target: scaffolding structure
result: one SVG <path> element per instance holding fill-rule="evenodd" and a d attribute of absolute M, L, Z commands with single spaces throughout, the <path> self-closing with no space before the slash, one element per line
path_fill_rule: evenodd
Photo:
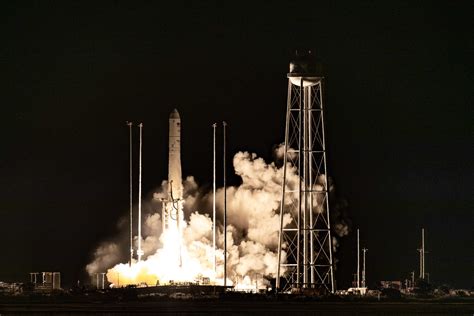
<path fill-rule="evenodd" d="M 276 283 L 277 291 L 288 292 L 297 290 L 312 289 L 327 292 L 335 292 L 334 279 L 328 193 L 328 188 L 323 104 L 323 78 L 315 63 L 310 55 L 298 56 L 290 64 L 285 130 L 284 161 L 280 213 L 280 224 L 278 258 L 279 262 Z"/>

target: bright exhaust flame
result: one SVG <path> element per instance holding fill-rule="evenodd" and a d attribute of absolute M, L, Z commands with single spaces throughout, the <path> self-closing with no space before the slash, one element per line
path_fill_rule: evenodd
<path fill-rule="evenodd" d="M 107 275 L 108 280 L 115 286 L 120 286 L 132 284 L 145 285 L 149 286 L 156 285 L 164 285 L 182 283 L 217 284 L 217 271 L 213 270 L 214 254 L 214 250 L 209 244 L 207 239 L 203 241 L 190 240 L 190 243 L 184 243 L 184 231 L 190 231 L 187 227 L 187 223 L 183 219 L 183 204 L 181 200 L 168 203 L 162 203 L 163 207 L 166 211 L 160 214 L 172 214 L 166 217 L 166 224 L 162 223 L 163 231 L 160 237 L 160 241 L 163 247 L 158 249 L 155 254 L 151 255 L 145 260 L 132 262 L 132 265 L 124 264 L 119 264 L 108 270 Z M 208 222 L 202 220 L 198 222 L 198 228 L 205 229 L 203 233 L 213 228 Z M 223 258 L 223 252 L 216 252 L 215 255 Z M 197 213 L 192 215 L 194 217 L 200 216 Z M 205 219 L 210 220 L 207 216 Z M 220 261 L 224 260 L 219 257 Z"/>
<path fill-rule="evenodd" d="M 150 256 L 145 260 L 139 262 L 135 261 L 131 266 L 128 264 L 119 264 L 107 271 L 107 279 L 116 286 L 122 286 L 132 284 L 144 285 L 145 284 L 149 286 L 188 282 L 199 283 L 219 284 L 216 279 L 216 274 L 213 269 L 213 249 L 207 245 L 200 243 L 191 243 L 189 252 L 185 244 L 181 244 L 183 239 L 179 235 L 177 231 L 169 230 L 160 237 L 164 247 L 158 250 L 155 254 Z M 219 252 L 219 256 L 223 258 L 222 252 Z M 207 277 L 209 281 L 205 281 Z"/>

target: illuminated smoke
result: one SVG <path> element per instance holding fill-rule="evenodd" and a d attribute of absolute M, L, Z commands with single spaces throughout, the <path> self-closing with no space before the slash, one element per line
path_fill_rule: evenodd
<path fill-rule="evenodd" d="M 90 275 L 94 275 L 99 272 L 102 271 L 105 267 L 109 267 L 115 265 L 121 259 L 120 253 L 121 249 L 116 243 L 112 242 L 102 242 L 94 252 L 94 260 L 86 266 L 86 270 Z"/>
<path fill-rule="evenodd" d="M 145 218 L 143 229 L 144 240 L 142 244 L 145 254 L 143 262 L 135 262 L 131 267 L 127 264 L 118 262 L 125 260 L 127 247 L 123 245 L 119 246 L 115 243 L 102 243 L 94 253 L 94 260 L 86 268 L 91 275 L 108 269 L 107 275 L 108 281 L 116 285 L 137 284 L 144 282 L 149 285 L 164 284 L 171 282 L 192 282 L 207 277 L 213 284 L 222 284 L 223 278 L 223 187 L 217 190 L 216 206 L 218 214 L 217 224 L 218 230 L 217 272 L 213 271 L 212 224 L 212 192 L 202 192 L 193 177 L 188 177 L 183 181 L 184 195 L 184 210 L 186 225 L 183 232 L 181 249 L 182 261 L 181 268 L 173 257 L 176 251 L 178 236 L 166 236 L 162 234 L 161 213 L 161 198 L 166 196 L 167 181 L 163 182 L 159 190 L 144 204 Z M 267 279 L 276 277 L 277 265 L 278 237 L 280 221 L 279 213 L 281 194 L 281 187 L 283 168 L 272 163 L 268 164 L 261 158 L 247 152 L 238 152 L 233 159 L 234 172 L 242 178 L 242 185 L 227 187 L 227 244 L 228 284 L 233 284 L 242 289 L 255 289 L 256 280 L 260 287 L 268 284 Z M 348 234 L 349 230 L 342 205 L 331 210 L 334 230 L 338 238 Z M 287 187 L 297 187 L 299 179 L 294 167 L 288 165 Z M 275 157 L 281 158 L 281 145 L 275 149 Z M 286 213 L 283 220 L 285 225 L 290 222 L 290 215 Z M 330 178 L 330 195 L 335 190 Z M 337 246 L 337 238 L 333 235 L 334 251 Z M 282 252 L 282 260 L 286 259 L 286 253 Z"/>

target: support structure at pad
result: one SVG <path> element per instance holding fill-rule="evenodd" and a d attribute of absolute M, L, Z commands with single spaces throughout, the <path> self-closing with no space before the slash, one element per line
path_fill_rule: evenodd
<path fill-rule="evenodd" d="M 280 217 L 279 249 L 278 254 L 279 264 L 277 273 L 276 286 L 279 292 L 288 292 L 296 290 L 311 289 L 320 292 L 334 292 L 334 279 L 330 217 L 328 195 L 329 186 L 327 176 L 326 153 L 324 122 L 323 78 L 310 54 L 303 56 L 297 56 L 296 60 L 290 63 L 285 131 L 284 156 L 284 169 L 281 198 Z"/>

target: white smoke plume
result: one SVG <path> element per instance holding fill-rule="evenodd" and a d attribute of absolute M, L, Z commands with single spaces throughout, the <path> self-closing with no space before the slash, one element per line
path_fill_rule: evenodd
<path fill-rule="evenodd" d="M 181 271 L 169 271 L 175 268 L 164 264 L 169 257 L 165 238 L 162 234 L 161 213 L 161 198 L 166 198 L 167 181 L 163 182 L 159 190 L 155 192 L 152 198 L 144 203 L 145 218 L 142 232 L 144 240 L 142 246 L 145 253 L 145 260 L 132 266 L 133 272 L 127 264 L 119 264 L 124 252 L 129 248 L 125 245 L 118 245 L 114 243 L 102 243 L 94 253 L 94 259 L 86 268 L 90 275 L 109 269 L 107 276 L 110 282 L 117 284 L 119 275 L 121 284 L 145 282 L 150 285 L 167 280 L 167 275 L 173 275 L 173 280 L 192 281 L 202 276 L 209 277 L 217 283 L 223 278 L 223 199 L 224 191 L 222 187 L 216 191 L 217 224 L 218 229 L 217 244 L 219 249 L 216 255 L 218 266 L 216 274 L 213 269 L 212 224 L 212 192 L 202 192 L 193 177 L 188 177 L 183 181 L 184 193 L 184 209 L 186 224 L 183 234 L 183 265 L 186 264 L 186 275 Z M 279 212 L 281 197 L 281 189 L 283 168 L 267 162 L 253 154 L 246 152 L 238 152 L 233 159 L 234 172 L 242 179 L 242 185 L 227 187 L 227 248 L 228 252 L 227 265 L 229 283 L 242 288 L 251 287 L 255 288 L 255 279 L 259 280 L 260 287 L 268 283 L 267 279 L 276 276 L 277 269 L 278 235 L 280 224 Z M 349 231 L 348 224 L 339 207 L 331 217 L 337 221 L 332 225 L 338 237 L 346 235 Z M 295 168 L 288 164 L 288 170 L 287 187 L 295 187 L 299 180 Z M 291 221 L 290 214 L 285 214 L 283 221 L 285 226 Z M 280 145 L 275 151 L 276 158 L 280 157 L 282 151 Z M 337 239 L 334 235 L 334 248 L 337 244 Z M 331 183 L 330 193 L 334 191 L 334 187 Z M 284 261 L 287 255 L 282 252 Z"/>
<path fill-rule="evenodd" d="M 104 267 L 110 267 L 114 265 L 119 262 L 120 258 L 120 246 L 113 242 L 102 242 L 94 252 L 94 260 L 86 266 L 86 270 L 91 276 L 98 272 L 103 271 Z"/>

